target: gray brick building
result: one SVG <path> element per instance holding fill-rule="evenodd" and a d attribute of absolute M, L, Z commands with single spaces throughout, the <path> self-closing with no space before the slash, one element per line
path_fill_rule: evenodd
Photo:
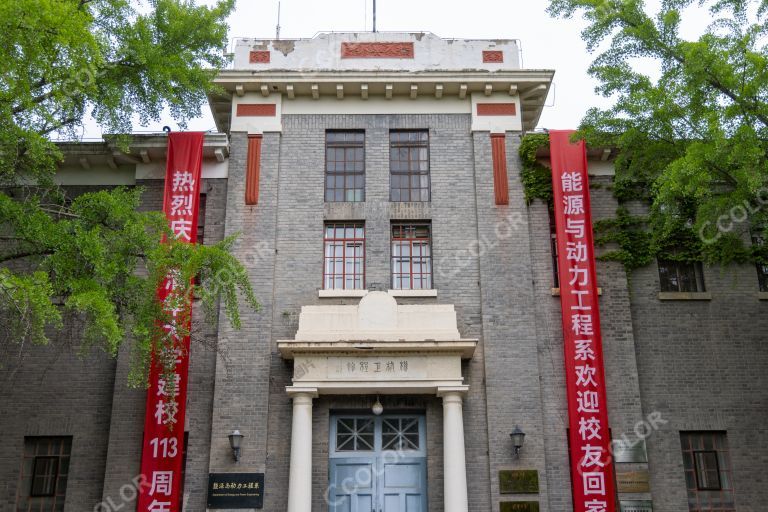
<path fill-rule="evenodd" d="M 195 322 L 186 421 L 187 442 L 182 510 L 200 512 L 207 509 L 209 473 L 263 473 L 263 510 L 296 512 L 377 511 L 572 511 L 561 315 L 555 275 L 548 205 L 524 200 L 518 151 L 521 136 L 536 126 L 554 71 L 520 69 L 518 44 L 511 40 L 445 40 L 426 33 L 333 33 L 305 40 L 240 40 L 235 47 L 234 66 L 218 76 L 221 91 L 209 99 L 220 133 L 206 136 L 203 170 L 204 244 L 238 233 L 234 252 L 246 266 L 263 309 L 245 312 L 239 332 L 223 320 L 216 326 Z M 622 510 L 758 512 L 768 504 L 768 348 L 768 297 L 753 266 L 682 268 L 654 264 L 627 275 L 620 263 L 597 262 L 608 404 L 619 502 Z M 48 347 L 26 347 L 22 356 L 8 354 L 0 370 L 0 511 L 133 511 L 140 468 L 146 391 L 127 388 L 128 353 L 113 360 L 97 353 L 78 358 L 68 347 L 78 333 L 72 327 Z M 163 136 L 136 136 L 127 154 L 105 143 L 67 144 L 59 180 L 71 194 L 114 185 L 145 186 L 144 209 L 161 209 L 164 165 Z M 594 220 L 615 215 L 611 156 L 597 150 L 589 159 Z M 234 460 L 227 435 L 237 429 L 244 435 L 239 461 Z M 517 426 L 527 434 L 517 455 L 510 433 Z"/>

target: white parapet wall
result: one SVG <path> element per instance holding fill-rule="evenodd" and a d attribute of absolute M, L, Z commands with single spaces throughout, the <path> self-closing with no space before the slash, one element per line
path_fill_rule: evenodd
<path fill-rule="evenodd" d="M 362 340 L 389 341 L 460 340 L 460 335 L 457 326 L 456 313 L 453 305 L 398 305 L 395 299 L 385 292 L 370 292 L 356 305 L 336 305 L 304 306 L 301 311 L 298 331 L 293 341 L 339 341 Z"/>
<path fill-rule="evenodd" d="M 519 46 L 517 40 L 505 39 L 482 40 L 466 39 L 444 39 L 427 32 L 340 32 L 336 33 L 320 33 L 310 39 L 284 39 L 276 40 L 254 39 L 237 39 L 234 50 L 234 69 L 319 71 L 324 70 L 380 70 L 395 71 L 464 70 L 481 70 L 520 69 Z"/>

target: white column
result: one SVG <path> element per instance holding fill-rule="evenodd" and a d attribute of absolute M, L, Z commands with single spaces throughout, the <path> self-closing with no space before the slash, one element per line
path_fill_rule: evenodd
<path fill-rule="evenodd" d="M 288 503 L 287 512 L 311 512 L 312 500 L 312 402 L 317 393 L 316 389 L 310 388 L 287 388 L 293 400 L 293 417 L 292 422 Z"/>
<path fill-rule="evenodd" d="M 438 388 L 438 394 L 443 400 L 443 418 L 444 468 L 444 512 L 468 512 L 468 502 L 465 451 L 462 404 L 462 397 L 466 390 L 465 386 L 453 388 Z"/>

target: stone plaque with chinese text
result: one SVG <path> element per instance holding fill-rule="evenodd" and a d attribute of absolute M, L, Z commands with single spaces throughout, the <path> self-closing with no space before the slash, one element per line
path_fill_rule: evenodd
<path fill-rule="evenodd" d="M 499 486 L 501 494 L 534 493 L 539 493 L 538 470 L 503 470 L 499 472 Z"/>
<path fill-rule="evenodd" d="M 327 372 L 327 377 L 333 379 L 369 380 L 414 379 L 422 379 L 427 378 L 427 359 L 422 356 L 372 356 L 370 357 L 328 357 Z"/>
<path fill-rule="evenodd" d="M 263 505 L 264 473 L 210 473 L 209 477 L 207 501 L 207 509 L 261 509 Z"/>
<path fill-rule="evenodd" d="M 650 492 L 649 474 L 648 470 L 626 471 L 618 471 L 617 469 L 616 474 L 617 490 L 621 493 L 641 493 Z"/>

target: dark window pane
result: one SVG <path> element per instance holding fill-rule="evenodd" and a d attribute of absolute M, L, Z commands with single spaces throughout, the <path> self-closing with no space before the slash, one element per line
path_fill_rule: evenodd
<path fill-rule="evenodd" d="M 54 495 L 56 486 L 56 479 L 58 475 L 58 457 L 35 457 L 34 464 L 32 482 L 32 486 L 30 496 L 36 497 L 41 496 L 50 496 Z"/>
<path fill-rule="evenodd" d="M 689 508 L 690 512 L 735 512 L 734 505 L 735 500 L 731 481 L 729 477 L 730 466 L 726 436 L 725 432 L 681 432 L 680 436 L 686 485 L 688 493 Z"/>
<path fill-rule="evenodd" d="M 364 182 L 358 187 L 355 178 L 364 176 L 365 169 L 364 140 L 364 133 L 360 131 L 345 132 L 341 131 L 328 131 L 326 135 L 326 174 L 327 178 L 325 184 L 326 189 L 325 200 L 329 202 L 334 201 L 362 201 L 365 195 L 356 188 L 363 188 Z M 328 175 L 335 175 L 337 180 L 333 180 Z"/>
<path fill-rule="evenodd" d="M 390 131 L 390 172 L 392 176 L 390 197 L 392 201 L 429 201 L 429 165 L 428 132 L 423 130 Z M 399 192 L 395 193 L 395 188 L 401 188 Z"/>
<path fill-rule="evenodd" d="M 698 489 L 707 490 L 720 490 L 720 484 L 719 469 L 717 457 L 717 452 L 713 451 L 699 451 L 694 453 Z"/>
<path fill-rule="evenodd" d="M 664 292 L 699 292 L 704 291 L 704 286 L 701 263 L 692 262 L 665 260 L 659 260 L 658 265 L 660 281 L 660 289 Z"/>

